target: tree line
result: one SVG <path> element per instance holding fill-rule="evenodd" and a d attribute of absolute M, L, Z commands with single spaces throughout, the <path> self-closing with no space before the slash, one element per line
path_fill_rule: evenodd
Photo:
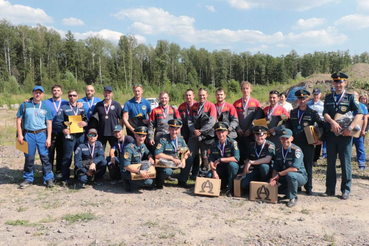
<path fill-rule="evenodd" d="M 254 84 L 265 85 L 277 82 L 284 83 L 300 74 L 304 77 L 317 73 L 333 73 L 355 63 L 369 63 L 369 53 L 365 52 L 359 55 L 350 55 L 349 51 L 317 52 L 299 55 L 293 49 L 289 54 L 276 57 L 261 53 L 252 54 L 247 51 L 237 54 L 227 49 L 210 51 L 203 48 L 197 49 L 193 45 L 189 48 L 182 48 L 177 44 L 162 40 L 157 41 L 156 46 L 139 44 L 133 35 L 122 35 L 117 45 L 99 36 L 93 36 L 78 41 L 70 30 L 63 38 L 54 30 L 41 25 L 33 27 L 25 25 L 13 25 L 4 19 L 0 23 L 0 49 L 3 53 L 0 63 L 0 92 L 29 92 L 35 84 L 40 84 L 48 88 L 57 83 L 67 88 L 74 88 L 81 89 L 87 84 L 93 84 L 99 86 L 109 84 L 118 89 L 125 91 L 130 90 L 133 83 L 139 83 L 161 89 L 168 87 L 172 88 L 185 87 L 197 88 L 201 86 L 213 87 L 224 86 L 234 90 L 238 89 L 238 82 L 247 80 Z"/>

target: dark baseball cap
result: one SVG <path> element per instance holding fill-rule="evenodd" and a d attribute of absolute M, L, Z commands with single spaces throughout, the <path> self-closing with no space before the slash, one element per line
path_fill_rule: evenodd
<path fill-rule="evenodd" d="M 313 91 L 313 94 L 317 94 L 316 95 L 321 93 L 321 90 L 319 88 L 315 88 Z"/>
<path fill-rule="evenodd" d="M 104 91 L 108 91 L 113 92 L 113 88 L 110 86 L 105 86 L 104 89 Z"/>

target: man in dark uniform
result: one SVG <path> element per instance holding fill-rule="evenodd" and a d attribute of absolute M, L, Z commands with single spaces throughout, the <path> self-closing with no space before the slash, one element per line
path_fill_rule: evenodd
<path fill-rule="evenodd" d="M 63 129 L 64 136 L 63 137 L 63 155 L 61 171 L 61 180 L 63 185 L 68 185 L 69 178 L 70 174 L 70 170 L 69 169 L 71 165 L 73 153 L 80 144 L 84 143 L 84 133 L 78 133 L 70 134 L 70 131 L 64 123 L 69 121 L 69 116 L 81 115 L 82 121 L 78 123 L 78 126 L 84 128 L 87 124 L 87 120 L 86 113 L 83 108 L 79 108 L 77 105 L 78 94 L 76 90 L 69 90 L 68 93 L 69 102 L 61 107 L 56 117 L 56 123 L 55 123 L 57 127 Z M 72 138 L 67 138 L 70 136 Z"/>
<path fill-rule="evenodd" d="M 225 101 L 226 96 L 225 91 L 223 88 L 218 88 L 216 91 L 216 97 L 217 103 L 215 104 L 217 111 L 217 121 L 225 123 L 228 123 L 229 127 L 228 132 L 228 137 L 233 139 L 237 139 L 237 135 L 236 128 L 237 128 L 239 124 L 237 112 L 233 105 Z"/>
<path fill-rule="evenodd" d="M 121 178 L 121 170 L 120 166 L 122 162 L 123 154 L 124 147 L 129 144 L 134 142 L 134 138 L 130 136 L 126 135 L 124 135 L 123 128 L 121 125 L 116 125 L 114 129 L 114 136 L 116 137 L 117 141 L 114 146 L 110 149 L 110 151 L 109 155 L 106 160 L 108 165 L 109 173 L 111 179 L 116 180 L 120 180 Z"/>
<path fill-rule="evenodd" d="M 183 125 L 181 128 L 181 134 L 188 145 L 188 140 L 190 136 L 190 131 L 188 127 L 188 119 L 190 111 L 191 108 L 196 101 L 194 99 L 194 91 L 191 89 L 187 89 L 185 93 L 185 97 L 186 101 L 181 104 L 178 108 L 179 113 L 181 117 L 183 124 Z"/>
<path fill-rule="evenodd" d="M 304 127 L 309 126 L 314 126 L 315 122 L 319 127 L 323 128 L 323 123 L 318 113 L 310 108 L 306 104 L 309 99 L 310 93 L 306 90 L 302 89 L 295 92 L 295 96 L 297 97 L 298 108 L 291 110 L 289 124 L 291 125 L 287 128 L 291 128 L 293 132 L 294 141 L 293 143 L 300 147 L 303 151 L 304 156 L 304 160 L 305 169 L 308 175 L 308 182 L 304 185 L 307 195 L 313 195 L 312 188 L 312 182 L 313 162 L 315 150 L 314 149 L 314 145 L 321 145 L 322 141 L 318 141 L 314 144 L 308 144 L 306 136 L 304 131 Z"/>
<path fill-rule="evenodd" d="M 94 86 L 90 85 L 87 85 L 85 89 L 85 91 L 86 97 L 83 98 L 78 100 L 78 102 L 82 103 L 84 109 L 87 114 L 86 114 L 88 119 L 91 117 L 95 107 L 97 103 L 102 101 L 100 98 L 96 97 L 94 97 L 95 91 Z"/>
<path fill-rule="evenodd" d="M 209 173 L 209 177 L 212 177 L 216 179 L 222 179 L 221 189 L 227 188 L 226 192 L 226 196 L 231 197 L 233 196 L 233 182 L 237 175 L 239 168 L 238 162 L 240 157 L 240 155 L 237 142 L 234 140 L 227 137 L 228 133 L 229 125 L 226 123 L 221 122 L 217 122 L 214 126 L 215 132 L 218 139 L 210 148 L 209 160 L 210 164 L 211 171 Z"/>
<path fill-rule="evenodd" d="M 17 141 L 22 145 L 25 140 L 28 144 L 28 154 L 24 153 L 25 161 L 23 175 L 24 180 L 20 185 L 21 189 L 25 188 L 32 184 L 34 180 L 34 162 L 36 150 L 36 146 L 38 151 L 42 165 L 43 177 L 44 182 L 49 189 L 55 185 L 53 184 L 54 176 L 52 170 L 52 165 L 49 160 L 49 156 L 48 149 L 51 144 L 52 120 L 53 119 L 49 107 L 41 101 L 44 94 L 44 90 L 42 86 L 35 86 L 32 93 L 33 97 L 31 100 L 21 104 L 18 110 L 16 123 L 17 129 Z M 22 127 L 22 120 L 23 122 L 24 129 Z"/>
<path fill-rule="evenodd" d="M 182 121 L 179 119 L 172 119 L 168 121 L 169 129 L 169 133 L 161 138 L 155 149 L 155 158 L 159 160 L 162 159 L 173 162 L 177 166 L 181 166 L 181 168 L 185 168 L 185 163 L 182 163 L 180 153 L 181 155 L 180 148 L 186 148 L 188 153 L 184 156 L 186 160 L 189 155 L 188 148 L 184 140 L 180 135 L 180 130 L 182 126 Z M 156 187 L 159 189 L 163 189 L 164 180 L 171 175 L 172 175 L 173 171 L 171 168 L 166 168 L 156 167 L 157 174 L 156 179 Z"/>
<path fill-rule="evenodd" d="M 243 173 L 238 176 L 246 176 L 242 181 L 241 186 L 244 190 L 248 192 L 250 183 L 252 181 L 260 181 L 267 182 L 271 178 L 273 162 L 272 159 L 275 153 L 275 146 L 271 141 L 266 140 L 268 128 L 264 126 L 254 126 L 253 129 L 255 140 L 255 142 L 250 144 L 248 153 L 248 157 L 245 163 L 245 167 Z M 252 172 L 250 172 L 250 167 L 253 166 Z"/>
<path fill-rule="evenodd" d="M 112 99 L 113 95 L 113 88 L 110 86 L 104 86 L 104 100 L 97 103 L 95 107 L 92 115 L 98 119 L 98 125 L 97 132 L 98 130 L 99 140 L 102 144 L 105 150 L 108 140 L 111 147 L 116 143 L 116 138 L 114 137 L 113 130 L 116 125 L 119 124 L 119 121 L 122 117 L 122 109 L 120 103 Z"/>
<path fill-rule="evenodd" d="M 335 92 L 326 96 L 324 104 L 324 109 L 323 113 L 325 122 L 326 122 L 330 125 L 330 129 L 328 129 L 326 138 L 327 152 L 327 167 L 326 190 L 324 196 L 335 196 L 336 176 L 336 164 L 337 154 L 338 152 L 341 165 L 342 173 L 341 190 L 343 199 L 348 199 L 350 194 L 352 177 L 351 168 L 351 155 L 353 139 L 351 136 L 353 128 L 354 128 L 363 116 L 363 112 L 355 96 L 346 92 L 345 87 L 347 84 L 348 77 L 345 73 L 340 72 L 332 74 L 333 83 L 335 90 Z M 336 113 L 345 114 L 352 111 L 355 115 L 354 119 L 346 129 L 342 129 L 334 119 Z M 335 133 L 340 134 L 338 137 Z"/>
<path fill-rule="evenodd" d="M 101 142 L 97 141 L 98 136 L 97 134 L 97 130 L 93 128 L 90 128 L 87 134 L 87 139 L 88 139 L 87 143 L 83 143 L 78 146 L 75 152 L 74 159 L 75 170 L 75 174 L 80 182 L 80 185 L 83 189 L 89 180 L 94 180 L 94 179 L 98 180 L 102 178 L 106 171 L 106 161 L 104 157 L 104 151 Z"/>
<path fill-rule="evenodd" d="M 153 156 L 152 155 L 144 143 L 145 142 L 148 131 L 147 127 L 142 126 L 135 128 L 134 132 L 135 138 L 135 142 L 127 145 L 124 149 L 124 154 L 122 163 L 121 168 L 123 181 L 126 192 L 130 192 L 134 189 L 137 189 L 141 187 L 147 187 L 152 185 L 153 181 L 152 179 L 149 179 L 149 175 L 148 171 L 144 170 L 137 169 L 131 166 L 134 164 L 140 164 L 142 160 L 148 159 L 151 164 L 154 164 Z M 143 180 L 131 180 L 131 173 L 135 173 L 142 176 Z"/>
<path fill-rule="evenodd" d="M 293 139 L 292 132 L 290 129 L 283 129 L 280 139 L 282 146 L 281 148 L 277 148 L 275 153 L 273 169 L 272 177 L 269 182 L 271 186 L 279 185 L 278 189 L 282 194 L 287 188 L 286 197 L 288 199 L 290 199 L 286 206 L 290 207 L 294 207 L 298 201 L 297 194 L 298 188 L 304 185 L 308 180 L 306 171 L 303 162 L 303 154 L 301 149 L 296 145 L 292 143 Z"/>

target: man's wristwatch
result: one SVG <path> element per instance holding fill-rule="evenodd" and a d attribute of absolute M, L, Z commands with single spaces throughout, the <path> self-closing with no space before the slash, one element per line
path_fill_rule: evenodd
<path fill-rule="evenodd" d="M 140 174 L 141 172 L 141 170 L 140 170 L 135 174 Z"/>
<path fill-rule="evenodd" d="M 351 131 L 354 131 L 352 130 L 354 129 L 349 126 L 346 128 Z"/>

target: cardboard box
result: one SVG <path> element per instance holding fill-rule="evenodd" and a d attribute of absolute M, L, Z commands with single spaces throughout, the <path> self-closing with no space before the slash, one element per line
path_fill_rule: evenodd
<path fill-rule="evenodd" d="M 315 127 L 310 125 L 311 126 L 308 126 L 304 127 L 304 131 L 308 142 L 308 144 L 312 144 L 316 143 L 319 139 L 318 133 L 315 131 Z"/>
<path fill-rule="evenodd" d="M 197 177 L 196 179 L 195 186 L 195 194 L 207 196 L 214 196 L 218 197 L 220 195 L 221 179 L 205 178 L 201 177 Z"/>
<path fill-rule="evenodd" d="M 351 134 L 352 137 L 356 138 L 360 138 L 361 134 L 361 131 L 352 131 Z M 359 120 L 357 125 L 359 125 L 362 130 L 364 123 L 364 118 L 362 118 Z M 336 120 L 340 118 L 343 114 L 336 113 L 334 117 L 334 120 Z"/>
<path fill-rule="evenodd" d="M 150 166 L 148 173 L 149 171 L 149 179 L 153 179 L 156 178 L 156 170 L 154 166 Z M 131 174 L 131 179 L 134 180 L 143 180 L 142 176 L 140 174 L 132 173 Z M 141 164 L 132 164 L 131 166 L 135 168 L 137 168 L 137 170 L 139 170 L 141 166 Z"/>
<path fill-rule="evenodd" d="M 242 188 L 241 187 L 242 180 L 247 176 L 238 176 L 238 178 L 237 176 L 235 180 L 234 178 L 234 183 L 233 187 L 234 191 L 234 197 L 240 197 L 242 196 L 244 192 Z"/>
<path fill-rule="evenodd" d="M 252 181 L 250 184 L 250 200 L 253 201 L 261 201 L 271 203 L 277 203 L 278 201 L 278 186 L 270 186 L 269 183 Z"/>

